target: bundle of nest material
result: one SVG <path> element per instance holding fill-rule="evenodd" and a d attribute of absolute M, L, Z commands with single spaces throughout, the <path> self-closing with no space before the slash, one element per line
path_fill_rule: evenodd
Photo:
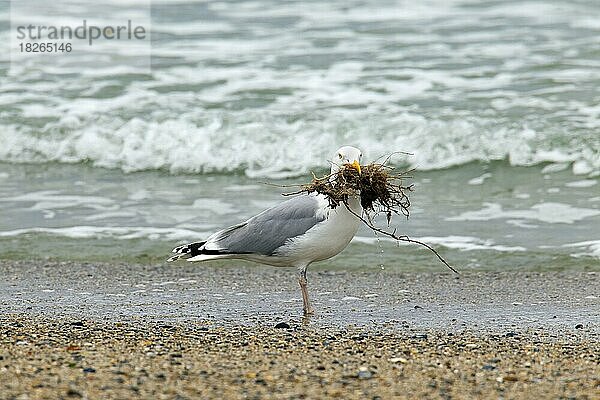
<path fill-rule="evenodd" d="M 407 193 L 413 191 L 413 185 L 404 186 L 403 181 L 412 170 L 401 172 L 395 172 L 393 167 L 384 164 L 372 163 L 358 168 L 349 164 L 342 166 L 338 172 L 319 178 L 313 174 L 313 182 L 302 185 L 300 190 L 287 195 L 302 193 L 319 193 L 327 196 L 331 207 L 345 206 L 350 212 L 354 214 L 373 231 L 386 235 L 396 240 L 418 244 L 432 251 L 442 263 L 454 272 L 459 273 L 433 248 L 427 244 L 404 235 L 396 235 L 396 230 L 389 232 L 375 226 L 372 218 L 381 213 L 386 214 L 388 226 L 394 214 L 404 216 L 408 218 L 409 214 L 410 201 Z M 349 196 L 356 196 L 360 196 L 360 200 L 364 213 L 364 217 L 353 212 L 348 205 Z"/>
<path fill-rule="evenodd" d="M 336 207 L 347 202 L 349 196 L 359 195 L 361 204 L 369 219 L 380 213 L 384 213 L 387 217 L 389 223 L 393 214 L 401 214 L 408 217 L 409 213 L 410 202 L 407 192 L 412 191 L 413 185 L 403 186 L 402 181 L 410 171 L 395 173 L 393 168 L 382 164 L 373 163 L 361 167 L 360 173 L 353 165 L 345 165 L 336 173 L 319 178 L 313 175 L 313 181 L 308 184 L 302 185 L 300 192 L 314 193 L 314 192 L 326 195 L 332 208 Z"/>

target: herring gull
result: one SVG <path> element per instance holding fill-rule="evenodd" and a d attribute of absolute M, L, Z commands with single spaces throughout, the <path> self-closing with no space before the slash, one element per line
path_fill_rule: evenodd
<path fill-rule="evenodd" d="M 331 258 L 341 252 L 353 238 L 359 228 L 360 220 L 343 205 L 335 208 L 330 207 L 328 199 L 324 194 L 311 193 L 299 195 L 272 207 L 245 221 L 214 233 L 204 241 L 194 242 L 177 247 L 172 251 L 177 254 L 167 261 L 182 259 L 193 262 L 221 259 L 241 259 L 279 267 L 296 267 L 303 300 L 303 310 L 305 315 L 312 314 L 313 310 L 310 305 L 307 288 L 306 269 L 311 263 Z M 336 152 L 331 163 L 331 172 L 332 176 L 344 165 L 349 165 L 360 171 L 360 160 L 362 155 L 359 149 L 349 146 L 343 146 Z M 359 216 L 362 212 L 359 196 L 351 196 L 348 200 L 348 207 Z"/>

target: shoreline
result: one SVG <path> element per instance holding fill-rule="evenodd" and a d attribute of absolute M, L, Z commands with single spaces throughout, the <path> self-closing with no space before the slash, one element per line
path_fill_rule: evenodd
<path fill-rule="evenodd" d="M 379 271 L 311 271 L 308 286 L 318 314 L 308 320 L 301 318 L 301 302 L 294 271 L 235 263 L 227 267 L 29 262 L 0 261 L 0 372 L 0 393 L 7 399 L 48 398 L 180 398 L 404 398 L 594 398 L 600 396 L 600 313 L 596 272 L 468 272 L 456 277 L 446 272 L 418 273 Z"/>
<path fill-rule="evenodd" d="M 0 314 L 15 313 L 26 315 L 64 316 L 121 322 L 130 320 L 178 322 L 205 321 L 224 326 L 270 324 L 301 319 L 301 298 L 294 270 L 268 267 L 236 262 L 223 266 L 209 265 L 151 265 L 24 261 L 0 261 L 0 276 L 6 277 L 0 283 Z M 311 324 L 324 327 L 367 326 L 386 326 L 416 329 L 440 329 L 452 332 L 465 330 L 502 332 L 542 327 L 556 334 L 579 329 L 600 336 L 600 271 L 496 272 L 467 271 L 457 275 L 447 272 L 397 272 L 386 270 L 370 269 L 366 270 L 329 271 L 317 270 L 308 271 L 309 293 L 317 314 L 311 319 Z"/>

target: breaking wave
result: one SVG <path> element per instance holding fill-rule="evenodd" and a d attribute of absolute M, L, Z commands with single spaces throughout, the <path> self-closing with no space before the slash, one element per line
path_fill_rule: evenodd
<path fill-rule="evenodd" d="M 592 4 L 551 5 L 528 1 L 510 4 L 503 1 L 478 4 L 458 1 L 432 0 L 425 3 L 364 2 L 349 9 L 345 1 L 336 0 L 315 7 L 299 2 L 258 1 L 240 8 L 225 3 L 209 2 L 185 7 L 186 14 L 162 12 L 171 6 L 169 1 L 153 1 L 152 40 L 152 69 L 150 74 L 124 62 L 121 54 L 105 54 L 104 64 L 95 66 L 75 52 L 59 63 L 11 65 L 11 74 L 6 73 L 9 60 L 5 51 L 0 57 L 0 162 L 88 162 L 96 166 L 131 171 L 162 169 L 175 173 L 226 173 L 242 171 L 249 176 L 286 177 L 324 166 L 324 162 L 339 145 L 352 144 L 361 147 L 369 160 L 398 150 L 415 154 L 396 158 L 396 162 L 422 169 L 446 168 L 475 161 L 505 160 L 516 166 L 549 162 L 570 165 L 575 173 L 594 176 L 600 174 L 600 108 L 594 87 L 600 86 L 597 56 L 592 50 L 597 42 L 600 26 L 589 19 L 598 9 Z M 0 24 L 0 43 L 10 43 L 9 27 Z M 102 8 L 109 13 L 113 1 Z"/>

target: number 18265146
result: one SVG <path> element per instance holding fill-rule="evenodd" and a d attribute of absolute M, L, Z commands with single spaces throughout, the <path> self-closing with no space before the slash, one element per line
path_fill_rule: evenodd
<path fill-rule="evenodd" d="M 35 42 L 33 43 L 20 43 L 19 48 L 22 53 L 70 53 L 72 50 L 72 43 L 61 43 L 43 42 L 39 43 Z"/>

